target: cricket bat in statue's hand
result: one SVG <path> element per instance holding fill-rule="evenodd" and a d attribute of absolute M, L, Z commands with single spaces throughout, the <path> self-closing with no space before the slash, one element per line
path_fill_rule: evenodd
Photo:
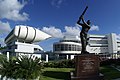
<path fill-rule="evenodd" d="M 87 5 L 83 12 L 79 18 L 79 22 L 80 22 L 82 17 L 83 17 L 85 13 L 88 8 L 88 7 Z"/>

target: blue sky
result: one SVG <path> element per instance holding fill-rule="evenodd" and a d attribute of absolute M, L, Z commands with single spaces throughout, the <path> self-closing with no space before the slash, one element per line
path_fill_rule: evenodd
<path fill-rule="evenodd" d="M 27 25 L 34 27 L 46 32 L 54 37 L 54 38 L 40 42 L 39 45 L 45 50 L 52 50 L 52 46 L 53 42 L 57 42 L 60 39 L 65 35 L 79 35 L 79 34 L 81 27 L 79 27 L 76 23 L 79 17 L 86 6 L 87 5 L 88 5 L 88 9 L 84 16 L 85 20 L 90 19 L 91 21 L 91 30 L 88 32 L 91 34 L 108 34 L 113 32 L 116 33 L 119 38 L 120 34 L 120 0 L 0 0 L 0 42 L 3 46 L 4 44 L 4 42 L 3 41 L 6 36 L 17 24 Z"/>

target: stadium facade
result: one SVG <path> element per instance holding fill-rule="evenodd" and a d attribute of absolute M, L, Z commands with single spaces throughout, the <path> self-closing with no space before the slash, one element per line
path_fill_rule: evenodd
<path fill-rule="evenodd" d="M 120 57 L 119 53 L 120 55 L 120 40 L 118 39 L 117 38 L 116 34 L 114 33 L 109 33 L 111 34 L 101 35 L 90 35 L 88 36 L 89 40 L 88 42 L 87 49 L 88 52 L 100 55 L 103 58 L 118 58 Z M 55 42 L 53 45 L 53 52 L 59 56 L 57 57 L 69 59 L 73 59 L 75 55 L 77 55 L 81 54 L 81 42 L 79 36 L 66 36 L 58 42 Z"/>
<path fill-rule="evenodd" d="M 9 52 L 10 55 L 12 55 L 16 56 L 22 54 L 20 55 L 24 54 L 31 55 L 31 54 L 36 56 L 41 57 L 41 52 L 42 54 L 43 50 L 39 45 L 33 43 L 39 42 L 43 40 L 45 40 L 49 38 L 51 38 L 51 36 L 44 32 L 35 28 L 28 26 L 21 25 L 17 25 L 8 35 L 5 39 L 5 41 L 7 48 L 5 49 L 5 53 Z"/>

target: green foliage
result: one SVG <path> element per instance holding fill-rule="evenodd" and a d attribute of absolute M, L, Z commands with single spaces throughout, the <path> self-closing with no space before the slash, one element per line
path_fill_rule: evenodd
<path fill-rule="evenodd" d="M 118 78 L 120 78 L 120 72 L 113 68 L 109 66 L 102 66 L 101 68 L 100 66 L 100 71 L 103 75 L 104 73 L 104 79 L 107 80 L 112 80 Z"/>
<path fill-rule="evenodd" d="M 24 56 L 20 56 L 16 58 L 10 58 L 10 60 L 8 61 L 5 59 L 4 58 L 1 62 L 0 73 L 2 76 L 3 77 L 7 76 L 5 77 L 10 78 L 19 79 L 17 78 L 22 79 L 31 80 L 35 79 L 40 78 L 41 71 L 41 67 L 40 58 L 34 57 L 34 60 L 31 55 L 30 57 Z"/>
<path fill-rule="evenodd" d="M 7 59 L 6 56 L 7 55 L 0 54 L 0 61 L 1 63 L 3 59 Z"/>
<path fill-rule="evenodd" d="M 6 47 L 5 45 L 4 47 L 0 47 L 0 50 L 7 48 Z"/>
<path fill-rule="evenodd" d="M 105 66 L 115 64 L 116 65 L 120 65 L 120 59 L 110 59 L 100 62 L 101 67 L 102 66 Z"/>
<path fill-rule="evenodd" d="M 59 68 L 74 68 L 75 66 L 74 62 L 75 64 L 74 60 L 60 60 L 58 61 L 51 61 L 47 63 L 44 64 L 44 67 Z"/>

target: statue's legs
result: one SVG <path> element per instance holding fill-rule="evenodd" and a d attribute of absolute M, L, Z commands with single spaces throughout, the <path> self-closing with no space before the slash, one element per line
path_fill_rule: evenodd
<path fill-rule="evenodd" d="M 82 42 L 82 49 L 81 53 L 84 54 L 86 51 L 86 42 Z"/>
<path fill-rule="evenodd" d="M 87 47 L 88 44 L 89 38 L 87 38 L 86 45 Z"/>
<path fill-rule="evenodd" d="M 81 54 L 83 54 L 88 51 L 86 51 L 87 40 L 87 36 L 84 34 L 82 33 L 80 34 L 82 47 Z"/>

